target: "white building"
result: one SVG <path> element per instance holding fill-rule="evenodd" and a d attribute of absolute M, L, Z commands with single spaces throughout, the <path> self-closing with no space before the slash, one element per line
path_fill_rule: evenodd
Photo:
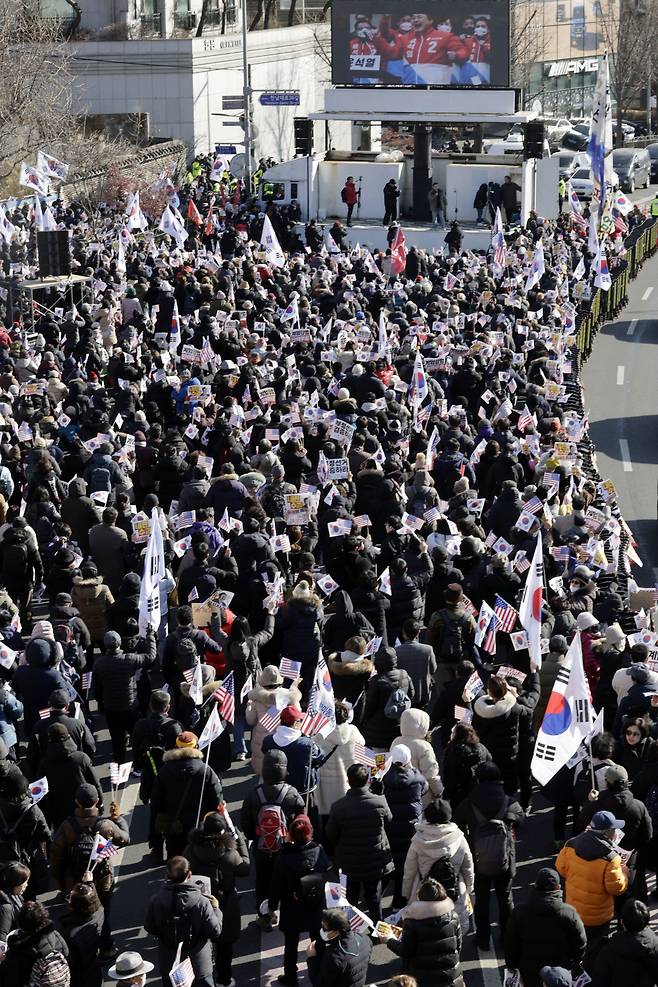
<path fill-rule="evenodd" d="M 217 144 L 239 144 L 244 132 L 236 124 L 240 110 L 223 110 L 221 97 L 242 95 L 243 79 L 239 5 L 233 0 L 211 0 L 210 20 L 200 38 L 194 37 L 203 0 L 91 0 L 83 5 L 83 18 L 74 42 L 75 102 L 80 114 L 94 118 L 94 126 L 115 126 L 123 119 L 139 114 L 143 130 L 152 138 L 180 138 L 195 152 L 208 152 Z M 330 69 L 324 52 L 329 48 L 329 30 L 327 26 L 304 25 L 249 32 L 248 45 L 256 136 L 254 152 L 281 160 L 294 156 L 293 117 L 305 117 L 322 107 L 324 87 L 329 84 Z M 341 123 L 315 123 L 315 146 L 319 151 L 331 145 L 351 148 L 351 127 Z M 259 91 L 299 90 L 299 106 L 261 106 Z M 70 16 L 71 8 L 62 0 L 43 0 L 43 16 Z M 222 11 L 227 16 L 226 33 L 221 33 Z"/>

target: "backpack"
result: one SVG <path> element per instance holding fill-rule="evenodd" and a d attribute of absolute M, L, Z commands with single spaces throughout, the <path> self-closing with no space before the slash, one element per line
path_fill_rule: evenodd
<path fill-rule="evenodd" d="M 18 581 L 21 577 L 27 578 L 30 570 L 28 549 L 25 543 L 19 542 L 5 545 L 3 560 L 3 571 L 11 576 L 12 584 Z"/>
<path fill-rule="evenodd" d="M 448 853 L 435 860 L 426 876 L 435 880 L 442 884 L 448 896 L 455 902 L 458 896 L 458 877 L 455 867 Z"/>
<path fill-rule="evenodd" d="M 644 799 L 644 803 L 654 826 L 654 827 L 658 827 L 658 784 L 651 785 L 646 794 Z"/>
<path fill-rule="evenodd" d="M 90 493 L 104 491 L 111 492 L 111 479 L 109 470 L 104 467 L 95 467 L 91 473 L 90 482 Z"/>
<path fill-rule="evenodd" d="M 476 872 L 484 876 L 498 876 L 508 870 L 511 864 L 510 835 L 509 830 L 504 820 L 498 815 L 488 820 L 476 806 L 472 805 L 477 824 L 473 839 L 473 855 Z"/>
<path fill-rule="evenodd" d="M 95 820 L 93 826 L 83 828 L 76 817 L 72 817 L 68 820 L 75 832 L 75 839 L 67 848 L 68 863 L 75 882 L 81 881 L 84 874 L 89 869 L 91 853 L 94 848 L 98 824 L 99 820 Z M 99 860 L 94 867 L 94 879 L 105 876 L 109 871 L 109 862 L 105 860 Z"/>
<path fill-rule="evenodd" d="M 17 818 L 13 825 L 9 826 L 1 812 L 0 815 L 0 864 L 15 862 L 30 866 L 32 857 L 31 850 L 21 845 L 17 832 L 22 821 L 34 806 L 30 805 Z"/>
<path fill-rule="evenodd" d="M 270 855 L 278 853 L 282 848 L 287 832 L 287 824 L 282 808 L 283 803 L 291 787 L 284 784 L 275 801 L 268 801 L 262 784 L 256 789 L 260 805 L 258 811 L 256 823 L 257 847 L 261 852 Z"/>
<path fill-rule="evenodd" d="M 55 950 L 42 957 L 38 958 L 33 965 L 27 987 L 70 987 L 70 968 L 66 959 L 60 951 Z"/>
<path fill-rule="evenodd" d="M 434 491 L 430 488 L 423 490 L 422 488 L 416 491 L 411 499 L 408 509 L 409 513 L 417 517 L 422 518 L 424 514 L 434 506 L 435 500 L 433 495 Z"/>
<path fill-rule="evenodd" d="M 194 936 L 194 931 L 190 912 L 180 912 L 179 907 L 179 895 L 174 889 L 171 909 L 166 912 L 166 916 L 159 938 L 163 945 L 176 949 L 179 943 L 183 943 L 184 948 L 190 944 Z"/>
<path fill-rule="evenodd" d="M 451 610 L 444 609 L 439 612 L 442 628 L 442 632 L 438 646 L 439 657 L 443 660 L 453 663 L 457 663 L 463 659 L 464 654 L 463 627 L 465 620 L 464 614 L 454 614 Z"/>
<path fill-rule="evenodd" d="M 343 187 L 341 191 L 341 199 L 343 203 L 347 203 L 347 193 L 345 188 Z"/>
<path fill-rule="evenodd" d="M 299 878 L 298 889 L 295 895 L 298 903 L 303 907 L 308 909 L 317 910 L 324 908 L 325 904 L 325 885 L 327 878 L 325 871 L 308 873 Z"/>
<path fill-rule="evenodd" d="M 385 716 L 393 720 L 399 720 L 403 712 L 411 706 L 411 701 L 408 695 L 400 688 L 396 688 L 391 691 L 388 697 L 383 711 Z"/>

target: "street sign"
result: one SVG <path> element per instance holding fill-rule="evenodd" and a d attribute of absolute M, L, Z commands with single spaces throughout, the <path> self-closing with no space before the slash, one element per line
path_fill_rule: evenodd
<path fill-rule="evenodd" d="M 286 105 L 287 106 L 300 106 L 300 91 L 269 91 L 259 94 L 259 101 L 261 105 L 266 106 Z"/>
<path fill-rule="evenodd" d="M 218 155 L 233 155 L 237 153 L 236 145 L 232 144 L 215 144 L 215 153 Z"/>
<path fill-rule="evenodd" d="M 242 94 L 238 95 L 222 96 L 222 110 L 240 110 L 244 108 L 244 98 Z"/>

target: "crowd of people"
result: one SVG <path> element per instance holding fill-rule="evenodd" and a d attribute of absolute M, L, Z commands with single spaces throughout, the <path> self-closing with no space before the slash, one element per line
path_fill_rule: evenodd
<path fill-rule="evenodd" d="M 387 947 L 398 960 L 397 987 L 458 987 L 475 975 L 461 970 L 461 950 L 470 935 L 484 959 L 493 945 L 525 987 L 567 987 L 585 970 L 596 987 L 628 978 L 638 987 L 658 983 L 658 941 L 650 925 L 649 892 L 658 864 L 658 678 L 652 658 L 654 608 L 631 575 L 637 558 L 611 483 L 596 473 L 579 378 L 576 326 L 592 295 L 593 261 L 586 234 L 566 216 L 508 232 L 504 251 L 408 250 L 405 270 L 392 274 L 390 252 L 291 248 L 285 221 L 270 202 L 265 210 L 212 180 L 213 159 L 201 157 L 170 205 L 189 218 L 172 236 L 128 206 L 54 204 L 55 220 L 69 232 L 74 269 L 92 282 L 95 298 L 74 297 L 64 281 L 26 304 L 16 282 L 35 273 L 34 220 L 28 203 L 7 214 L 16 231 L 2 255 L 15 281 L 4 294 L 0 340 L 0 984 L 4 987 L 100 987 L 104 974 L 124 984 L 143 985 L 155 966 L 133 950 L 119 952 L 113 938 L 114 855 L 131 840 L 117 791 L 137 771 L 140 801 L 150 809 L 149 865 L 166 867 L 143 927 L 155 940 L 162 984 L 231 987 L 248 911 L 265 934 L 279 926 L 285 941 L 281 985 L 294 986 L 305 965 L 315 987 L 364 987 L 373 950 Z M 577 634 L 600 726 L 590 750 L 539 789 L 529 771 L 536 737 L 570 643 Z M 517 838 L 529 816 L 550 806 L 554 843 L 540 848 L 545 867 L 513 897 Z M 543 554 L 542 658 L 531 661 L 518 603 L 539 538 Z M 248 763 L 254 775 L 242 804 L 229 810 L 224 793 Z M 609 267 L 624 265 L 625 243 L 619 230 L 609 240 Z M 268 221 L 288 254 L 259 246 Z M 497 617 L 485 638 L 478 617 L 486 603 Z M 252 872 L 254 893 L 238 895 L 238 882 Z M 531 266 L 541 243 L 546 264 L 535 278 Z M 165 566 L 152 590 L 156 544 Z M 626 218 L 630 227 L 646 221 L 637 209 Z"/>

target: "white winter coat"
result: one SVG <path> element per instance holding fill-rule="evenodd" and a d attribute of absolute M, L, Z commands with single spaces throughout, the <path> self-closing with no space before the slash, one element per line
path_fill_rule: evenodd
<path fill-rule="evenodd" d="M 444 786 L 440 777 L 439 766 L 431 743 L 425 739 L 428 734 L 430 726 L 429 714 L 419 709 L 407 709 L 402 713 L 400 721 L 400 736 L 395 739 L 391 745 L 391 749 L 397 745 L 405 745 L 411 752 L 412 766 L 420 771 L 428 783 L 430 791 L 424 799 L 424 805 L 442 795 Z"/>
<path fill-rule="evenodd" d="M 402 893 L 409 901 L 414 901 L 421 882 L 428 874 L 433 864 L 437 859 L 449 855 L 458 878 L 458 899 L 455 903 L 455 908 L 459 917 L 462 932 L 466 933 L 469 927 L 468 898 L 473 891 L 474 881 L 474 870 L 471 852 L 463 832 L 455 823 L 430 824 L 424 821 L 416 823 L 416 831 L 412 839 L 404 867 Z"/>
<path fill-rule="evenodd" d="M 263 756 L 262 751 L 262 743 L 268 733 L 260 723 L 260 718 L 274 705 L 280 710 L 289 705 L 299 707 L 301 700 L 301 693 L 294 685 L 289 688 L 281 686 L 269 689 L 257 684 L 248 694 L 245 710 L 245 716 L 247 724 L 252 727 L 251 738 L 251 764 L 256 775 L 261 776 Z"/>
<path fill-rule="evenodd" d="M 337 726 L 326 738 L 316 737 L 314 742 L 327 754 L 337 745 L 337 749 L 331 756 L 318 770 L 318 785 L 316 795 L 319 814 L 328 815 L 334 802 L 346 795 L 349 787 L 347 779 L 347 769 L 356 762 L 354 755 L 354 743 L 364 744 L 364 739 L 357 727 L 349 723 L 344 723 Z"/>

